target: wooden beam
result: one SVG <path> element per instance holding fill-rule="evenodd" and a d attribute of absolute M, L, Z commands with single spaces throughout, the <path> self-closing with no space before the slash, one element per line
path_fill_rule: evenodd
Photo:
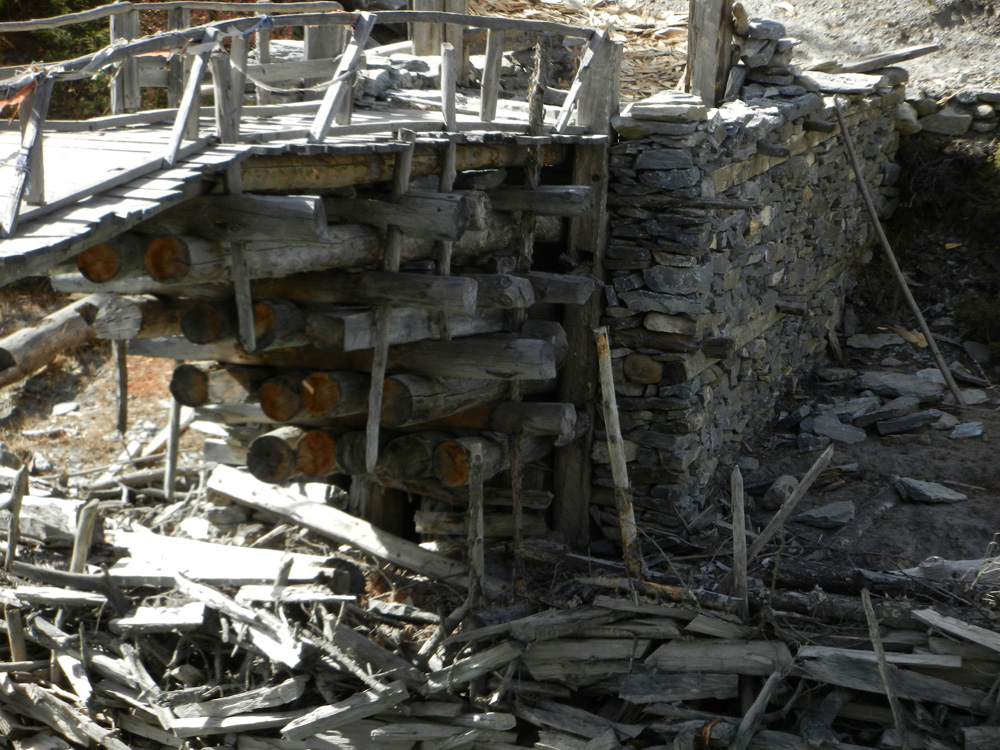
<path fill-rule="evenodd" d="M 495 119 L 500 86 L 500 81 L 504 48 L 504 31 L 500 29 L 491 29 L 487 32 L 485 62 L 482 74 L 482 84 L 480 108 L 480 119 L 488 123 Z"/>
<path fill-rule="evenodd" d="M 686 75 L 686 86 L 688 91 L 701 99 L 706 106 L 716 107 L 721 104 L 725 91 L 730 65 L 730 49 L 732 41 L 732 0 L 689 0 L 688 38 L 688 59 Z"/>
<path fill-rule="evenodd" d="M 357 222 L 360 218 L 367 224 L 386 228 L 390 223 L 400 227 L 408 236 L 434 240 L 458 240 L 468 228 L 472 216 L 469 197 L 459 194 L 421 192 L 403 195 L 398 202 L 359 198 L 325 198 L 326 213 L 330 220 Z"/>

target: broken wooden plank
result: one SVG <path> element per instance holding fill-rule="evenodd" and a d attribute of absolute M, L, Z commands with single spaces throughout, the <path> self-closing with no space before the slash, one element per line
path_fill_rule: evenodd
<path fill-rule="evenodd" d="M 706 672 L 765 676 L 790 666 L 792 662 L 791 654 L 785 643 L 766 641 L 674 641 L 659 647 L 646 660 L 646 664 L 664 672 Z"/>
<path fill-rule="evenodd" d="M 348 725 L 357 720 L 374 715 L 394 706 L 408 698 L 409 694 L 404 685 L 398 681 L 385 686 L 379 690 L 370 689 L 356 694 L 341 702 L 326 706 L 322 706 L 284 725 L 281 730 L 282 736 L 290 740 L 304 739 L 319 733 L 337 729 Z"/>

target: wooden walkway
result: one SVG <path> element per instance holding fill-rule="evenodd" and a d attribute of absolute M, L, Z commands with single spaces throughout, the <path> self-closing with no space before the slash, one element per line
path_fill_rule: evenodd
<path fill-rule="evenodd" d="M 0 126 L 0 189 L 8 196 L 0 211 L 0 286 L 30 275 L 48 273 L 88 247 L 106 241 L 163 211 L 240 175 L 230 168 L 254 156 L 377 152 L 381 148 L 394 149 L 394 134 L 403 129 L 415 131 L 423 142 L 517 142 L 538 147 L 554 141 L 582 142 L 578 137 L 607 131 L 607 119 L 593 118 L 584 75 L 599 56 L 604 33 L 540 22 L 519 22 L 442 13 L 316 13 L 270 17 L 271 26 L 306 25 L 339 33 L 354 31 L 336 58 L 314 61 L 325 70 L 336 64 L 336 72 L 321 102 L 243 106 L 248 38 L 255 33 L 260 50 L 260 23 L 251 17 L 126 42 L 114 21 L 156 6 L 124 3 L 85 13 L 110 15 L 120 41 L 84 60 L 24 72 L 0 82 L 0 99 L 22 97 L 21 122 Z M 484 72 L 482 89 L 467 97 L 457 92 L 457 71 L 443 68 L 440 91 L 405 92 L 405 108 L 351 109 L 351 77 L 364 57 L 360 48 L 374 24 L 411 18 L 440 22 L 441 28 L 479 28 L 488 33 L 487 60 L 494 73 Z M 500 100 L 499 71 L 506 28 L 516 33 L 575 32 L 588 40 L 578 76 L 562 107 L 536 107 Z M 79 70 L 105 70 L 116 65 L 115 85 L 127 91 L 111 91 L 114 116 L 79 122 L 46 121 L 47 96 L 62 77 L 79 77 Z M 211 47 L 193 56 L 194 70 L 175 92 L 176 108 L 151 112 L 123 111 L 126 104 L 138 102 L 139 75 L 129 69 L 152 50 L 171 49 L 191 54 L 188 48 Z M 195 103 L 210 68 L 217 105 L 195 111 Z M 0 33 L 44 26 L 43 22 L 0 23 Z M 224 33 L 234 38 L 229 52 L 217 41 Z M 198 3 L 166 3 L 188 11 Z M 45 187 L 32 189 L 31 171 Z M 290 6 L 275 6 L 271 12 L 284 12 Z M 448 44 L 441 51 L 455 58 Z M 67 25 L 66 16 L 55 25 Z"/>

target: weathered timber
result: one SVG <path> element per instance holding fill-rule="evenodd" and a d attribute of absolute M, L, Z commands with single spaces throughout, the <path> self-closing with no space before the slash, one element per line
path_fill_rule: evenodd
<path fill-rule="evenodd" d="M 382 420 L 384 426 L 398 428 L 427 423 L 473 407 L 499 400 L 507 395 L 508 383 L 500 380 L 470 380 L 401 374 L 386 378 L 384 389 L 384 402 Z M 553 380 L 524 381 L 522 385 L 526 392 L 541 392 L 553 386 Z"/>
<path fill-rule="evenodd" d="M 209 344 L 235 338 L 239 324 L 236 306 L 228 302 L 218 302 L 201 300 L 193 303 L 181 317 L 180 325 L 182 333 L 186 339 L 195 344 Z"/>
<path fill-rule="evenodd" d="M 507 336 L 485 336 L 439 341 L 428 340 L 391 347 L 388 353 L 387 366 L 390 370 L 400 370 L 430 376 L 470 379 L 529 380 L 549 379 L 556 377 L 556 358 L 553 346 L 547 341 Z M 351 354 L 351 360 L 357 369 L 371 370 L 371 350 Z"/>
<path fill-rule="evenodd" d="M 38 369 L 47 365 L 60 354 L 73 349 L 84 343 L 94 334 L 93 321 L 102 302 L 101 298 L 91 296 L 75 302 L 45 317 L 34 326 L 23 329 L 0 340 L 0 387 L 16 382 L 27 377 Z"/>
<path fill-rule="evenodd" d="M 478 437 L 460 438 L 446 441 L 436 446 L 433 457 L 433 474 L 444 486 L 453 488 L 467 485 L 470 477 L 470 452 L 478 446 L 482 453 L 482 468 L 484 481 L 491 478 L 510 465 L 510 457 L 509 442 L 505 439 L 496 440 L 483 436 Z M 521 443 L 521 460 L 526 463 L 542 458 L 552 450 L 553 444 L 552 440 L 544 437 L 525 437 Z"/>
<path fill-rule="evenodd" d="M 510 187 L 506 186 L 490 191 L 489 197 L 494 210 L 512 212 L 519 211 L 531 211 L 537 214 L 557 216 L 581 216 L 589 210 L 592 190 L 589 186 L 577 186 L 541 185 L 533 189 Z"/>
<path fill-rule="evenodd" d="M 252 279 L 281 277 L 296 273 L 362 265 L 378 254 L 381 246 L 380 234 L 372 227 L 356 224 L 342 224 L 328 227 L 323 236 L 308 243 L 250 240 L 245 247 L 248 274 Z M 172 282 L 203 283 L 228 279 L 231 258 L 223 243 L 209 241 L 195 236 L 172 234 L 147 239 L 144 259 L 148 273 L 155 280 Z"/>
<path fill-rule="evenodd" d="M 276 422 L 287 422 L 297 418 L 305 418 L 308 414 L 302 403 L 301 395 L 302 391 L 301 384 L 307 373 L 296 371 L 279 373 L 267 381 L 259 388 L 258 397 L 261 408 L 268 417 Z"/>
<path fill-rule="evenodd" d="M 273 371 L 268 368 L 234 365 L 223 366 L 211 364 L 194 364 L 186 363 L 175 367 L 169 387 L 174 398 L 184 406 L 197 407 L 207 404 L 216 404 L 250 402 L 256 401 L 259 388 L 273 375 Z"/>
<path fill-rule="evenodd" d="M 249 192 L 278 190 L 310 193 L 327 189 L 391 180 L 395 155 L 391 153 L 372 154 L 334 154 L 259 156 L 242 163 L 243 188 Z M 521 146 L 506 143 L 497 145 L 457 144 L 456 155 L 456 168 L 458 172 L 487 168 L 524 166 L 527 151 Z M 440 167 L 440 148 L 436 145 L 418 144 L 415 149 L 411 176 L 437 174 Z M 564 145 L 548 144 L 541 148 L 541 162 L 544 167 L 562 163 L 570 150 Z"/>
<path fill-rule="evenodd" d="M 590 299 L 597 289 L 597 284 L 595 280 L 587 276 L 555 274 L 537 271 L 530 271 L 524 274 L 517 274 L 529 281 L 533 289 L 536 302 L 556 304 L 584 304 Z"/>
<path fill-rule="evenodd" d="M 95 331 L 98 338 L 116 341 L 122 341 L 138 338 L 149 338 L 176 335 L 181 333 L 181 318 L 190 308 L 193 302 L 186 300 L 173 300 L 148 296 L 136 297 L 112 296 L 101 306 L 95 321 Z"/>
<path fill-rule="evenodd" d="M 350 308 L 314 307 L 309 308 L 306 323 L 306 332 L 314 346 L 347 352 L 364 349 L 371 349 L 374 345 L 375 314 L 373 310 Z M 426 308 L 394 307 L 390 314 L 389 344 L 394 345 L 439 338 L 441 334 L 440 317 L 437 312 Z M 454 337 L 499 332 L 506 326 L 502 312 L 495 310 L 480 310 L 474 315 L 452 314 L 448 316 L 449 327 Z"/>
<path fill-rule="evenodd" d="M 273 484 L 279 484 L 289 481 L 298 474 L 296 447 L 306 433 L 302 428 L 286 426 L 255 438 L 250 444 L 247 455 L 247 467 L 253 476 L 259 480 Z"/>
<path fill-rule="evenodd" d="M 370 379 L 366 374 L 350 371 L 316 371 L 304 375 L 299 384 L 299 398 L 303 409 L 312 417 L 337 417 L 364 413 L 367 409 L 367 401 Z"/>
<path fill-rule="evenodd" d="M 330 705 L 322 706 L 282 727 L 281 733 L 288 740 L 298 740 L 313 736 L 318 733 L 334 730 L 358 720 L 387 710 L 409 697 L 409 693 L 401 681 L 355 694 L 346 700 Z"/>
<path fill-rule="evenodd" d="M 298 441 L 295 447 L 295 462 L 298 472 L 309 478 L 319 478 L 345 472 L 338 462 L 336 452 L 339 441 L 338 436 L 327 430 L 308 430 Z"/>
<path fill-rule="evenodd" d="M 556 446 L 565 444 L 574 438 L 577 426 L 577 416 L 575 408 L 570 404 L 543 402 L 502 401 L 483 405 L 428 423 L 428 426 L 462 430 L 485 430 L 512 435 L 517 434 L 556 437 Z"/>
<path fill-rule="evenodd" d="M 663 672 L 704 672 L 766 676 L 775 671 L 788 669 L 792 664 L 792 657 L 787 647 L 782 642 L 713 640 L 709 641 L 673 641 L 658 648 L 646 659 L 646 663 Z"/>
<path fill-rule="evenodd" d="M 145 252 L 145 244 L 139 236 L 132 234 L 124 234 L 88 248 L 76 257 L 76 266 L 86 279 L 95 283 L 102 283 L 117 278 L 140 274 L 145 271 L 143 256 Z"/>
<path fill-rule="evenodd" d="M 391 441 L 381 450 L 376 469 L 378 475 L 406 481 L 433 477 L 433 455 L 437 446 L 448 440 L 448 435 L 439 432 L 427 431 L 399 437 Z"/>
<path fill-rule="evenodd" d="M 245 192 L 238 194 L 205 195 L 194 198 L 160 213 L 136 227 L 137 232 L 154 235 L 190 235 L 213 241 L 280 241 L 290 243 L 323 241 L 327 231 L 327 222 L 322 199 L 309 196 L 275 196 L 253 195 Z"/>
<path fill-rule="evenodd" d="M 688 32 L 689 60 L 686 76 L 686 90 L 700 98 L 704 104 L 710 107 L 718 106 L 723 99 L 731 63 L 730 47 L 732 36 L 732 10 L 733 0 L 712 0 L 697 3 L 691 0 L 689 8 Z"/>
<path fill-rule="evenodd" d="M 276 299 L 256 302 L 253 306 L 253 324 L 256 346 L 253 351 L 261 351 L 280 346 L 284 347 L 304 344 L 306 337 L 304 333 L 306 321 L 306 313 L 301 307 L 290 301 Z"/>
<path fill-rule="evenodd" d="M 400 227 L 407 236 L 432 240 L 458 240 L 469 227 L 472 215 L 471 200 L 467 195 L 459 193 L 433 193 L 420 191 L 404 194 L 397 203 L 369 198 L 354 198 L 326 197 L 324 201 L 327 215 L 331 220 L 356 222 L 363 219 L 363 223 L 385 228 L 390 224 Z"/>
<path fill-rule="evenodd" d="M 217 467 L 208 481 L 210 488 L 258 510 L 274 513 L 281 517 L 309 528 L 315 532 L 344 544 L 349 544 L 375 556 L 434 579 L 451 580 L 461 584 L 466 576 L 466 567 L 443 556 L 424 549 L 413 543 L 376 530 L 364 521 L 330 507 L 301 499 L 292 494 L 260 482 L 249 476 L 228 467 Z"/>
<path fill-rule="evenodd" d="M 533 289 L 529 281 L 511 275 L 499 274 L 471 274 L 466 276 L 475 280 L 478 286 L 477 306 L 481 308 L 520 309 L 527 308 L 534 304 L 535 300 Z"/>
<path fill-rule="evenodd" d="M 468 532 L 468 515 L 462 512 L 444 512 L 417 510 L 414 515 L 415 531 L 420 534 L 464 537 Z M 513 519 L 509 513 L 498 513 L 494 512 L 483 515 L 483 535 L 487 538 L 512 538 L 514 529 Z M 546 535 L 549 531 L 543 516 L 537 513 L 526 513 L 524 517 L 523 533 L 526 537 L 537 538 Z"/>
<path fill-rule="evenodd" d="M 334 370 L 348 368 L 350 364 L 348 357 L 341 353 L 307 347 L 298 347 L 271 350 L 266 352 L 247 353 L 232 342 L 222 342 L 206 345 L 195 345 L 183 337 L 162 337 L 164 338 L 137 339 L 130 342 L 130 353 L 143 356 L 159 357 L 189 361 L 207 361 L 212 360 L 222 363 L 282 367 L 315 367 Z"/>

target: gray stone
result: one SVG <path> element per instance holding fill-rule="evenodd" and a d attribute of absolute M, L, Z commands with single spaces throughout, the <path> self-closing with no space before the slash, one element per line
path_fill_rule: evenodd
<path fill-rule="evenodd" d="M 938 483 L 908 478 L 900 478 L 895 485 L 902 498 L 911 502 L 934 503 L 953 503 L 966 500 L 967 496 Z"/>
<path fill-rule="evenodd" d="M 830 529 L 840 527 L 854 519 L 855 511 L 854 503 L 848 500 L 840 500 L 812 509 L 796 515 L 791 520 L 795 522 L 823 529 Z"/>
<path fill-rule="evenodd" d="M 800 482 L 796 477 L 789 475 L 782 475 L 777 478 L 765 493 L 760 502 L 762 509 L 773 511 L 779 509 L 792 494 Z"/>
<path fill-rule="evenodd" d="M 653 291 L 668 294 L 684 295 L 707 292 L 712 278 L 712 272 L 710 266 L 703 266 L 692 268 L 677 268 L 669 266 L 658 265 L 647 269 L 643 272 L 646 286 Z"/>
<path fill-rule="evenodd" d="M 646 171 L 640 172 L 638 179 L 643 185 L 663 190 L 675 190 L 681 188 L 694 186 L 700 182 L 702 174 L 701 170 L 697 168 L 681 169 Z"/>
<path fill-rule="evenodd" d="M 884 78 L 881 76 L 852 73 L 848 74 L 830 74 L 813 71 L 806 71 L 799 77 L 798 82 L 810 91 L 817 91 L 829 94 L 859 94 L 870 93 L 883 84 Z"/>
<path fill-rule="evenodd" d="M 933 429 L 938 430 L 951 430 L 959 424 L 959 421 L 957 417 L 948 413 L 943 413 L 940 419 L 932 425 Z"/>
<path fill-rule="evenodd" d="M 905 343 L 904 339 L 896 333 L 884 333 L 882 334 L 856 334 L 847 338 L 847 346 L 858 349 L 875 350 L 895 345 L 900 345 Z"/>
<path fill-rule="evenodd" d="M 961 135 L 967 132 L 973 121 L 973 116 L 950 107 L 946 107 L 938 112 L 927 116 L 920 119 L 920 124 L 924 132 L 946 135 Z"/>
<path fill-rule="evenodd" d="M 776 48 L 776 42 L 773 40 L 759 39 L 750 39 L 742 45 L 740 52 L 741 59 L 749 69 L 747 72 L 749 74 L 753 68 L 762 67 L 768 65 L 772 59 Z"/>
<path fill-rule="evenodd" d="M 754 457 L 750 456 L 740 456 L 736 461 L 742 472 L 754 472 L 760 470 L 760 461 Z"/>
<path fill-rule="evenodd" d="M 979 389 L 960 389 L 964 401 L 967 406 L 980 405 L 988 402 L 989 398 L 987 393 L 983 390 Z M 950 405 L 955 404 L 954 395 L 949 391 L 944 394 L 943 403 Z"/>
<path fill-rule="evenodd" d="M 879 421 L 902 417 L 914 413 L 919 409 L 920 399 L 913 396 L 901 396 L 890 401 L 882 406 L 855 419 L 854 424 L 859 427 L 866 427 Z"/>
<path fill-rule="evenodd" d="M 983 422 L 969 422 L 957 425 L 949 435 L 949 439 L 967 439 L 981 437 L 983 434 Z"/>
<path fill-rule="evenodd" d="M 634 170 L 664 170 L 687 169 L 695 165 L 690 151 L 675 149 L 646 149 L 635 159 Z"/>
<path fill-rule="evenodd" d="M 772 20 L 755 18 L 750 20 L 748 35 L 751 39 L 764 39 L 778 41 L 785 37 L 785 26 L 779 22 Z"/>
<path fill-rule="evenodd" d="M 661 91 L 646 99 L 633 103 L 626 113 L 633 118 L 656 121 L 661 120 L 677 122 L 682 121 L 702 121 L 708 119 L 708 109 L 699 98 L 686 93 L 674 91 Z"/>
<path fill-rule="evenodd" d="M 204 517 L 211 523 L 217 526 L 228 526 L 247 522 L 248 514 L 244 508 L 234 504 L 230 505 L 221 506 L 209 505 L 204 511 Z"/>
<path fill-rule="evenodd" d="M 817 378 L 823 382 L 843 382 L 854 378 L 858 373 L 854 370 L 843 368 L 819 368 L 816 372 Z"/>
<path fill-rule="evenodd" d="M 622 302 L 631 310 L 639 312 L 655 312 L 671 314 L 679 314 L 698 315 L 706 312 L 707 302 L 699 299 L 660 293 L 647 290 L 622 292 L 619 296 Z"/>
<path fill-rule="evenodd" d="M 917 397 L 921 401 L 934 401 L 939 398 L 942 390 L 940 385 L 914 375 L 903 373 L 869 371 L 862 374 L 859 380 L 860 388 L 870 390 L 879 395 L 892 397 L 907 396 Z"/>
<path fill-rule="evenodd" d="M 915 373 L 917 376 L 938 384 L 943 387 L 947 382 L 942 372 L 937 368 L 924 368 Z"/>
<path fill-rule="evenodd" d="M 972 359 L 981 364 L 988 364 L 991 358 L 990 350 L 988 346 L 971 340 L 966 340 L 962 342 L 963 348 Z"/>
<path fill-rule="evenodd" d="M 855 424 L 857 420 L 879 408 L 881 404 L 880 398 L 873 396 L 864 396 L 830 406 L 821 407 L 822 411 L 832 415 L 844 422 Z"/>
<path fill-rule="evenodd" d="M 54 405 L 50 414 L 54 417 L 64 416 L 79 409 L 79 403 L 75 402 L 65 402 Z"/>
<path fill-rule="evenodd" d="M 808 433 L 799 433 L 797 440 L 798 449 L 800 453 L 809 453 L 822 450 L 829 446 L 831 442 L 830 438 L 823 436 L 819 436 Z"/>
<path fill-rule="evenodd" d="M 928 410 L 899 417 L 878 421 L 875 426 L 879 434 L 883 436 L 914 431 L 934 423 L 942 416 L 942 412 L 935 410 Z"/>
<path fill-rule="evenodd" d="M 812 431 L 818 435 L 827 437 L 834 441 L 849 444 L 857 444 L 868 438 L 864 430 L 841 422 L 838 418 L 826 415 L 821 415 L 816 417 L 813 424 Z"/>
<path fill-rule="evenodd" d="M 922 130 L 922 126 L 919 121 L 919 116 L 915 107 L 906 101 L 897 106 L 895 113 L 895 126 L 897 131 L 904 135 L 910 135 L 918 133 Z"/>
<path fill-rule="evenodd" d="M 957 102 L 963 104 L 973 104 L 977 102 L 1000 103 L 1000 90 L 972 88 L 966 88 L 956 93 L 954 97 Z"/>
<path fill-rule="evenodd" d="M 51 473 L 54 468 L 50 460 L 43 454 L 41 452 L 35 451 L 32 455 L 31 464 L 33 473 L 40 473 L 44 474 Z"/>
<path fill-rule="evenodd" d="M 796 428 L 801 422 L 812 414 L 812 410 L 809 406 L 803 405 L 797 409 L 780 417 L 776 424 L 776 428 L 783 430 L 791 430 Z"/>

